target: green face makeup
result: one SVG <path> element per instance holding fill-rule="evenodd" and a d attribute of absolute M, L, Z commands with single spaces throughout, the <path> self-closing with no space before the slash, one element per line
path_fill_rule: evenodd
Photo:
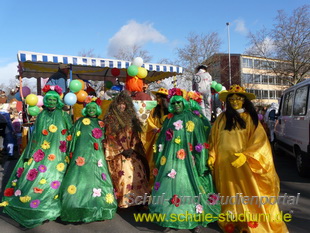
<path fill-rule="evenodd" d="M 97 110 L 95 105 L 91 104 L 92 105 L 88 105 L 86 108 L 86 112 L 88 116 L 92 117 L 96 116 L 96 110 Z"/>
<path fill-rule="evenodd" d="M 47 98 L 47 100 L 48 108 L 52 109 L 56 108 L 57 104 L 58 101 L 56 97 L 51 96 Z"/>
<path fill-rule="evenodd" d="M 170 104 L 173 106 L 174 110 L 175 113 L 177 114 L 183 112 L 184 108 L 183 102 L 181 101 L 176 101 Z"/>

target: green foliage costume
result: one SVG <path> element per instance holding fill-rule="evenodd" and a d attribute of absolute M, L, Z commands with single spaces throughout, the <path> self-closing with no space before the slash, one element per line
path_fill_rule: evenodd
<path fill-rule="evenodd" d="M 216 202 L 216 195 L 210 171 L 206 164 L 208 157 L 208 144 L 206 131 L 208 128 L 207 123 L 202 120 L 199 113 L 194 114 L 189 109 L 189 103 L 179 95 L 171 97 L 169 111 L 175 114 L 170 113 L 165 120 L 156 144 L 154 159 L 156 168 L 152 171 L 155 178 L 155 183 L 152 192 L 153 199 L 152 203 L 149 207 L 151 213 L 166 214 L 166 220 L 161 222 L 156 222 L 161 226 L 180 229 L 192 229 L 201 226 L 206 226 L 210 222 L 217 221 L 217 217 L 220 212 L 220 207 Z M 210 219 L 204 218 L 208 213 L 214 217 Z M 181 107 L 173 109 L 174 104 Z"/>

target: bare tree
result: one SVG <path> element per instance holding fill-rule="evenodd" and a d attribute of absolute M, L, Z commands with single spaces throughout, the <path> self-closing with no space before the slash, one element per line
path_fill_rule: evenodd
<path fill-rule="evenodd" d="M 94 53 L 94 49 L 92 49 L 86 50 L 84 49 L 78 53 L 78 56 L 87 57 L 92 57 L 97 58 L 95 57 L 99 58 L 100 57 L 99 55 L 95 55 Z"/>
<path fill-rule="evenodd" d="M 304 5 L 294 10 L 291 16 L 288 16 L 283 10 L 279 10 L 272 29 L 270 30 L 264 29 L 256 33 L 257 34 L 250 33 L 249 36 L 251 48 L 244 53 L 257 56 L 264 58 L 266 62 L 263 62 L 268 69 L 273 71 L 275 75 L 285 80 L 292 85 L 302 81 L 310 70 L 310 30 L 309 32 L 310 24 L 310 5 Z M 277 59 L 274 61 L 270 60 L 270 58 Z"/>
<path fill-rule="evenodd" d="M 141 57 L 142 58 L 144 62 L 150 62 L 152 58 L 147 50 L 143 50 L 141 46 L 136 44 L 135 44 L 131 47 L 127 47 L 119 49 L 119 51 L 113 56 L 117 59 L 129 61 L 131 61 L 135 58 L 137 57 Z"/>

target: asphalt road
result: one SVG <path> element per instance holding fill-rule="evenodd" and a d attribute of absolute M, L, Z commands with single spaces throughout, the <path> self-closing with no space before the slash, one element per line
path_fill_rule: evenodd
<path fill-rule="evenodd" d="M 2 212 L 2 208 L 0 208 L 0 233 L 21 233 L 25 232 L 30 233 L 118 233 L 122 232 L 137 233 L 142 232 L 146 233 L 150 232 L 163 232 L 164 228 L 153 223 L 141 222 L 135 222 L 133 215 L 136 211 L 134 207 L 127 209 L 119 209 L 114 219 L 100 222 L 86 223 L 67 224 L 58 220 L 45 223 L 42 225 L 32 229 L 25 229 L 7 215 Z M 276 168 L 281 181 L 281 195 L 296 196 L 300 193 L 297 204 L 284 205 L 280 203 L 280 208 L 283 212 L 292 214 L 292 221 L 287 223 L 288 228 L 291 233 L 306 233 L 310 232 L 310 178 L 303 178 L 298 176 L 295 166 L 295 159 L 285 154 L 282 154 L 274 156 Z M 0 198 L 2 198 L 2 193 L 9 175 L 14 167 L 16 160 L 14 161 L 3 161 L 2 165 L 0 165 L 0 179 L 1 187 Z M 204 228 L 202 232 L 205 233 L 216 233 L 221 231 L 216 223 L 209 224 L 209 228 Z M 171 232 L 186 233 L 190 233 L 190 230 L 179 230 Z"/>

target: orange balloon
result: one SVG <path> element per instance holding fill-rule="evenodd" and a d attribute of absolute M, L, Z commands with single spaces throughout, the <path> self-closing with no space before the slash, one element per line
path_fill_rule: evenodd
<path fill-rule="evenodd" d="M 77 101 L 80 102 L 84 102 L 84 101 L 88 95 L 86 91 L 82 90 L 78 91 L 80 92 L 75 93 L 77 97 Z"/>
<path fill-rule="evenodd" d="M 81 90 L 84 90 L 85 88 L 85 82 L 83 80 L 79 79 L 76 79 L 81 82 L 82 86 Z"/>

